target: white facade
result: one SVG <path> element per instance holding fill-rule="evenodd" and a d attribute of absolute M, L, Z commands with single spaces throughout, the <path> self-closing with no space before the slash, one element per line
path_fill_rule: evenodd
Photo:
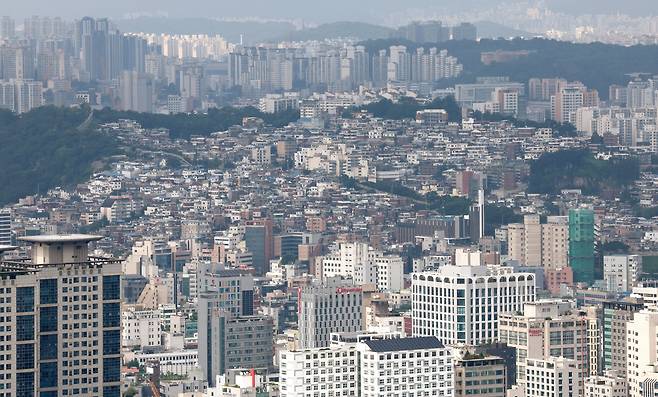
<path fill-rule="evenodd" d="M 159 310 L 133 310 L 126 310 L 126 307 L 122 312 L 122 347 L 131 347 L 138 346 L 143 349 L 144 348 L 160 346 L 162 336 L 160 314 Z"/>
<path fill-rule="evenodd" d="M 630 397 L 646 397 L 642 392 L 641 383 L 649 376 L 653 376 L 657 371 L 654 366 L 658 359 L 657 351 L 658 335 L 658 309 L 654 308 L 650 308 L 641 311 L 634 314 L 633 320 L 627 323 L 627 378 Z"/>
<path fill-rule="evenodd" d="M 450 397 L 454 395 L 454 373 L 453 358 L 450 350 L 444 346 L 434 337 L 373 340 L 358 343 L 357 347 L 360 353 L 360 397 L 435 396 Z"/>
<path fill-rule="evenodd" d="M 280 397 L 318 397 L 341 396 L 357 396 L 359 392 L 358 353 L 354 344 L 345 346 L 335 346 L 331 348 L 313 349 L 297 351 L 282 351 L 279 358 L 280 368 L 280 380 L 279 385 Z"/>
<path fill-rule="evenodd" d="M 136 353 L 135 358 L 141 366 L 153 361 L 159 362 L 160 366 L 160 370 L 162 374 L 167 374 L 186 375 L 199 368 L 198 359 L 198 350 L 182 350 L 184 351 L 179 351 L 156 353 Z"/>
<path fill-rule="evenodd" d="M 581 395 L 578 383 L 582 381 L 575 361 L 563 358 L 551 358 L 547 360 L 543 360 L 527 359 L 527 366 L 525 395 L 527 397 L 579 397 Z"/>
<path fill-rule="evenodd" d="M 584 383 L 585 392 L 583 397 L 600 397 L 604 396 L 609 397 L 627 397 L 627 385 L 625 377 L 613 371 L 601 376 L 592 376 L 587 378 Z"/>
<path fill-rule="evenodd" d="M 351 278 L 357 286 L 369 284 L 376 286 L 379 291 L 398 292 L 403 288 L 404 264 L 401 257 L 394 255 L 386 255 L 382 252 L 371 249 L 366 243 L 341 243 L 338 250 L 322 259 L 321 272 L 321 278 L 327 278 L 339 276 Z"/>
<path fill-rule="evenodd" d="M 0 209 L 0 246 L 3 245 L 7 246 L 11 245 L 11 225 L 12 227 L 11 211 L 7 209 Z"/>
<path fill-rule="evenodd" d="M 604 256 L 604 278 L 608 291 L 616 293 L 623 293 L 631 291 L 638 281 L 642 266 L 642 257 L 638 255 L 615 255 L 613 256 Z"/>
<path fill-rule="evenodd" d="M 416 273 L 412 275 L 412 292 L 413 336 L 435 336 L 444 343 L 450 345 L 461 343 L 474 345 L 498 341 L 498 315 L 505 313 L 510 313 L 523 310 L 523 304 L 535 300 L 535 274 L 515 273 L 511 267 L 487 266 L 444 266 L 436 272 Z"/>

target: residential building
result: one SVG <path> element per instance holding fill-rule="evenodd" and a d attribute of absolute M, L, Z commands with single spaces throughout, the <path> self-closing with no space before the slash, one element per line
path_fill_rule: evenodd
<path fill-rule="evenodd" d="M 0 209 L 0 246 L 3 245 L 7 246 L 11 245 L 12 241 L 12 232 L 11 234 L 12 226 L 12 220 L 11 211 L 8 209 Z"/>

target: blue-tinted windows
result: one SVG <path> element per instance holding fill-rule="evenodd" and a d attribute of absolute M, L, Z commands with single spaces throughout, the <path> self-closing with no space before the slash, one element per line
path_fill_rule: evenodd
<path fill-rule="evenodd" d="M 103 332 L 103 354 L 107 355 L 120 354 L 120 346 L 121 342 L 120 335 L 120 330 L 108 330 Z"/>
<path fill-rule="evenodd" d="M 116 327 L 120 326 L 120 303 L 103 303 L 103 327 L 107 328 L 108 327 Z"/>
<path fill-rule="evenodd" d="M 45 279 L 40 281 L 40 304 L 56 304 L 58 295 L 57 288 L 57 279 Z"/>
<path fill-rule="evenodd" d="M 34 397 L 34 382 L 35 384 L 34 376 L 34 372 L 29 372 L 25 373 L 16 373 L 16 388 L 17 396 L 26 397 Z"/>
<path fill-rule="evenodd" d="M 17 341 L 28 341 L 34 339 L 34 315 L 23 315 L 16 317 L 16 335 Z"/>
<path fill-rule="evenodd" d="M 18 313 L 25 312 L 29 312 L 34 310 L 34 287 L 17 287 L 16 290 L 16 310 Z"/>
<path fill-rule="evenodd" d="M 18 370 L 30 369 L 34 368 L 34 344 L 17 344 L 16 347 L 16 366 Z"/>
<path fill-rule="evenodd" d="M 39 381 L 41 389 L 42 388 L 58 387 L 57 376 L 57 362 L 51 362 L 45 363 L 41 362 L 40 365 L 40 379 Z"/>
<path fill-rule="evenodd" d="M 57 331 L 58 327 L 57 308 L 55 305 L 50 307 L 40 307 L 40 332 L 53 332 Z"/>
<path fill-rule="evenodd" d="M 103 358 L 103 382 L 113 382 L 120 381 L 120 358 Z"/>
<path fill-rule="evenodd" d="M 58 344 L 58 339 L 56 334 L 49 335 L 40 335 L 40 359 L 45 360 L 58 359 Z"/>
<path fill-rule="evenodd" d="M 103 387 L 103 397 L 120 397 L 120 387 L 118 386 L 107 386 Z"/>
<path fill-rule="evenodd" d="M 111 276 L 103 276 L 103 300 L 120 300 L 120 275 L 113 275 Z"/>

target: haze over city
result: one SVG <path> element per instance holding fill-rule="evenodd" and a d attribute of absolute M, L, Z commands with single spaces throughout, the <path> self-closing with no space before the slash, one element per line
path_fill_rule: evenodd
<path fill-rule="evenodd" d="M 658 10 L 655 0 L 419 0 L 305 1 L 5 0 L 0 11 L 0 397 L 658 397 Z"/>

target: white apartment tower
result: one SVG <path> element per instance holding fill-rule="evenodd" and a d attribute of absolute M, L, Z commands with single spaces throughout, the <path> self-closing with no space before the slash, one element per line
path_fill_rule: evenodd
<path fill-rule="evenodd" d="M 616 293 L 623 293 L 630 292 L 638 282 L 642 267 L 642 257 L 638 255 L 613 255 L 604 257 L 604 278 L 608 291 Z"/>
<path fill-rule="evenodd" d="M 75 395 L 120 397 L 121 337 L 121 262 L 109 259 L 92 258 L 88 254 L 87 244 L 102 237 L 84 235 L 54 236 L 45 235 L 21 239 L 31 244 L 31 259 L 22 261 L 0 261 L 0 309 L 4 314 L 4 321 L 0 327 L 0 343 L 4 351 L 0 358 L 0 372 L 4 378 L 0 396 L 38 396 L 49 397 Z"/>
<path fill-rule="evenodd" d="M 654 308 L 645 309 L 634 314 L 633 320 L 627 323 L 627 378 L 630 397 L 645 397 L 652 394 L 643 394 L 642 383 L 648 378 L 655 377 L 658 370 L 655 366 L 658 360 L 657 348 L 658 342 L 658 308 Z"/>
<path fill-rule="evenodd" d="M 447 345 L 463 344 L 474 345 L 497 341 L 499 315 L 523 310 L 524 303 L 535 301 L 535 274 L 517 273 L 511 267 L 491 266 L 443 266 L 436 272 L 415 273 L 412 277 L 412 323 L 414 336 L 434 336 Z"/>

